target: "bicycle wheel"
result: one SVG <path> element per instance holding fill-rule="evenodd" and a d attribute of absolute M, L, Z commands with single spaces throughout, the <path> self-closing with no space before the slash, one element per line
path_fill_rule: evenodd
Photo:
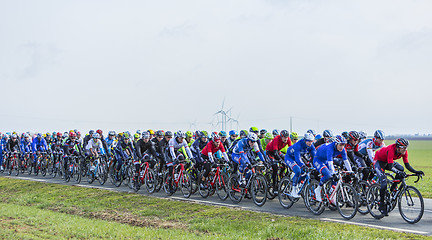
<path fill-rule="evenodd" d="M 134 186 L 133 182 L 135 169 L 131 164 L 128 164 L 126 167 L 125 177 L 125 181 L 127 185 L 130 189 L 133 189 L 133 184 Z"/>
<path fill-rule="evenodd" d="M 252 199 L 256 205 L 260 207 L 264 205 L 267 199 L 267 195 L 268 189 L 267 182 L 262 174 L 258 174 L 251 178 L 251 187 L 250 185 Z"/>
<path fill-rule="evenodd" d="M 155 192 L 156 186 L 158 185 L 157 181 L 157 177 L 155 173 L 152 169 L 149 168 L 144 178 L 145 183 L 147 192 L 151 193 Z M 140 182 L 140 181 L 141 180 L 137 181 Z"/>
<path fill-rule="evenodd" d="M 366 199 L 368 188 L 369 190 L 369 183 L 366 181 L 363 180 L 356 184 L 355 188 L 357 192 L 358 196 L 358 211 L 359 213 L 364 215 L 368 213 L 369 213 L 369 211 L 367 207 L 367 199 Z"/>
<path fill-rule="evenodd" d="M 114 186 L 119 187 L 122 183 L 123 179 L 121 173 L 120 175 L 121 169 L 117 171 L 118 167 L 118 162 L 116 162 L 112 167 L 110 173 L 110 177 L 111 181 Z"/>
<path fill-rule="evenodd" d="M 228 179 L 229 179 L 227 174 L 223 172 L 221 172 L 220 171 L 219 176 L 216 182 L 216 191 L 219 198 L 224 201 L 225 200 L 228 198 Z"/>
<path fill-rule="evenodd" d="M 357 197 L 358 197 L 356 190 L 350 185 L 345 183 L 341 185 L 336 194 L 336 206 L 338 210 L 338 211 L 343 218 L 348 220 L 353 218 L 356 214 L 358 210 L 358 201 Z"/>
<path fill-rule="evenodd" d="M 73 178 L 74 180 L 78 185 L 81 181 L 81 168 L 79 162 L 80 161 L 75 161 L 73 165 L 74 165 L 73 170 Z"/>
<path fill-rule="evenodd" d="M 384 213 L 383 215 L 379 210 L 379 206 L 380 202 L 379 203 L 380 197 L 380 185 L 376 183 L 370 186 L 367 192 L 366 198 L 368 210 L 371 215 L 372 216 L 377 219 L 380 219 L 384 217 Z"/>
<path fill-rule="evenodd" d="M 285 209 L 289 209 L 294 203 L 294 202 L 290 196 L 290 195 L 292 188 L 292 179 L 291 181 L 290 177 L 285 177 L 280 181 L 278 191 L 278 198 L 280 203 Z"/>
<path fill-rule="evenodd" d="M 98 165 L 97 172 L 98 173 L 97 177 L 100 184 L 100 185 L 104 185 L 104 184 L 106 181 L 106 174 L 104 164 L 102 160 Z"/>
<path fill-rule="evenodd" d="M 161 189 L 164 183 L 163 173 L 159 173 L 155 172 L 156 176 L 156 180 L 154 192 L 159 192 Z"/>
<path fill-rule="evenodd" d="M 407 222 L 411 224 L 418 223 L 416 222 L 420 221 L 424 213 L 424 201 L 422 196 L 418 189 L 412 186 L 408 186 L 404 189 L 403 189 L 398 198 L 398 205 L 399 211 L 403 219 Z"/>
<path fill-rule="evenodd" d="M 241 188 L 239 182 L 239 178 L 238 174 L 232 174 L 229 179 L 228 182 L 228 193 L 229 197 L 234 203 L 238 203 L 241 201 L 245 194 L 245 192 L 244 188 Z"/>
<path fill-rule="evenodd" d="M 275 193 L 278 189 L 277 185 L 273 183 L 272 172 L 273 171 L 269 171 L 265 172 L 264 176 L 266 180 L 268 187 L 268 192 L 267 196 L 269 200 L 270 200 L 274 199 L 277 195 L 277 193 Z"/>
<path fill-rule="evenodd" d="M 213 178 L 214 176 L 215 175 L 210 173 L 205 181 L 202 181 L 203 176 L 203 172 L 202 171 L 199 175 L 198 180 L 198 190 L 201 197 L 206 198 L 209 196 L 210 192 L 210 191 L 212 187 L 209 181 L 209 179 L 211 179 L 210 182 Z"/>
<path fill-rule="evenodd" d="M 304 202 L 307 209 L 315 215 L 319 215 L 323 213 L 325 206 L 323 201 L 320 202 L 316 200 L 315 191 L 315 190 L 318 186 L 319 182 L 314 179 L 312 179 L 309 184 L 309 185 L 306 186 L 304 193 Z"/>
<path fill-rule="evenodd" d="M 87 170 L 88 168 L 87 175 L 87 180 L 89 184 L 92 184 L 94 182 L 95 178 L 95 172 L 96 170 L 94 166 L 92 167 L 91 163 L 89 161 L 87 164 Z"/>
<path fill-rule="evenodd" d="M 41 168 L 40 166 L 41 171 L 41 175 L 45 177 L 47 172 L 47 160 L 45 159 L 44 158 L 41 162 Z"/>
<path fill-rule="evenodd" d="M 175 191 L 173 185 L 175 180 L 170 178 L 172 178 L 173 177 L 168 176 L 168 170 L 164 172 L 163 183 L 163 188 L 166 194 L 169 196 L 173 195 Z M 171 179 L 172 184 L 170 184 L 170 179 Z"/>
<path fill-rule="evenodd" d="M 179 183 L 180 187 L 180 189 L 182 193 L 185 198 L 189 198 L 191 195 L 192 190 L 191 179 L 190 174 L 185 171 L 184 171 Z"/>
<path fill-rule="evenodd" d="M 20 163 L 21 161 L 17 159 L 15 159 L 14 169 L 15 173 L 14 172 L 15 176 L 18 176 L 20 172 L 20 165 L 21 165 Z"/>

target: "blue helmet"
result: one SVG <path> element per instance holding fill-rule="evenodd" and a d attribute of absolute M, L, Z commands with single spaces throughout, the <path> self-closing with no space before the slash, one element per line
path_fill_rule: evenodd
<path fill-rule="evenodd" d="M 332 131 L 327 129 L 328 130 L 324 130 L 323 133 L 323 137 L 329 138 L 333 137 L 333 135 Z"/>
<path fill-rule="evenodd" d="M 340 135 L 337 135 L 334 139 L 336 143 L 341 144 L 346 144 L 347 142 L 346 138 Z"/>
<path fill-rule="evenodd" d="M 306 141 L 313 141 L 314 139 L 314 138 L 313 134 L 309 133 L 305 133 L 304 138 Z"/>
<path fill-rule="evenodd" d="M 228 134 L 224 131 L 220 131 L 219 134 L 219 136 L 224 137 L 228 136 L 226 135 Z"/>
<path fill-rule="evenodd" d="M 384 140 L 385 140 L 385 135 L 383 131 L 381 130 L 376 130 L 374 134 L 374 137 L 378 139 L 378 138 Z"/>
<path fill-rule="evenodd" d="M 237 131 L 233 130 L 230 130 L 229 133 L 230 136 L 237 135 L 238 135 Z"/>
<path fill-rule="evenodd" d="M 323 137 L 319 134 L 318 133 L 315 137 L 315 140 L 318 140 L 322 138 Z"/>
<path fill-rule="evenodd" d="M 316 132 L 312 129 L 307 130 L 307 133 L 311 133 L 312 135 L 316 136 Z"/>

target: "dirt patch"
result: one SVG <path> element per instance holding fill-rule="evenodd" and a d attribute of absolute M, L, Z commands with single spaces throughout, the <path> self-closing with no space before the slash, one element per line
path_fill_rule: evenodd
<path fill-rule="evenodd" d="M 144 217 L 139 217 L 128 212 L 123 212 L 111 210 L 102 211 L 94 212 L 85 212 L 78 208 L 74 207 L 70 207 L 66 208 L 57 206 L 57 207 L 46 208 L 52 211 L 61 212 L 73 215 L 76 215 L 89 218 L 118 222 L 123 224 L 127 224 L 132 226 L 145 227 L 159 228 L 168 229 L 184 229 L 188 227 L 184 224 L 176 221 L 164 221 L 156 218 Z"/>

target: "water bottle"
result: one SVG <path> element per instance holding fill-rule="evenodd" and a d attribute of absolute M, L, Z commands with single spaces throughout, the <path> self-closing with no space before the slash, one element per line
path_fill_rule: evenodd
<path fill-rule="evenodd" d="M 176 172 L 174 175 L 174 179 L 177 179 L 178 178 L 178 174 Z"/>
<path fill-rule="evenodd" d="M 70 164 L 69 169 L 70 173 L 72 173 L 73 169 L 73 164 Z"/>

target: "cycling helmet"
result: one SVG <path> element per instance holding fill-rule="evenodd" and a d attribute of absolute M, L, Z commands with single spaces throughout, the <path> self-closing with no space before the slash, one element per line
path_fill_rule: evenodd
<path fill-rule="evenodd" d="M 98 139 L 100 138 L 100 134 L 96 132 L 97 133 L 94 133 L 92 137 Z"/>
<path fill-rule="evenodd" d="M 248 132 L 245 130 L 241 130 L 239 136 L 240 134 L 240 138 L 244 138 L 248 136 Z"/>
<path fill-rule="evenodd" d="M 185 138 L 185 133 L 184 133 L 180 130 L 176 132 L 175 135 L 176 138 Z"/>
<path fill-rule="evenodd" d="M 407 148 L 409 145 L 409 141 L 403 138 L 399 138 L 397 139 L 396 139 L 395 143 L 397 147 L 402 147 Z"/>
<path fill-rule="evenodd" d="M 69 137 L 72 138 L 76 138 L 76 134 L 77 133 L 73 132 L 69 134 Z"/>
<path fill-rule="evenodd" d="M 52 133 L 48 132 L 47 131 L 46 136 L 51 136 L 51 134 Z"/>
<path fill-rule="evenodd" d="M 18 138 L 17 137 L 17 134 L 12 134 L 11 138 L 14 139 Z"/>
<path fill-rule="evenodd" d="M 146 131 L 144 132 L 142 132 L 142 138 L 145 139 L 150 138 L 150 133 Z"/>
<path fill-rule="evenodd" d="M 347 131 L 343 131 L 345 132 L 342 132 L 341 136 L 342 136 L 346 139 L 350 138 L 349 137 L 349 135 Z"/>
<path fill-rule="evenodd" d="M 272 133 L 275 138 L 278 134 L 279 136 L 279 131 L 276 129 L 275 128 L 272 132 Z"/>
<path fill-rule="evenodd" d="M 323 137 L 319 134 L 318 133 L 315 137 L 315 140 L 318 140 L 322 138 Z"/>
<path fill-rule="evenodd" d="M 165 133 L 165 137 L 166 136 L 172 137 L 173 135 L 174 134 L 170 131 L 168 131 Z"/>
<path fill-rule="evenodd" d="M 136 133 L 140 135 L 142 134 L 141 130 L 137 130 Z"/>
<path fill-rule="evenodd" d="M 57 132 L 56 136 L 58 137 L 62 137 L 62 133 L 61 132 Z"/>
<path fill-rule="evenodd" d="M 134 139 L 139 139 L 140 138 L 140 134 L 136 133 L 134 135 Z"/>
<path fill-rule="evenodd" d="M 77 133 L 76 131 L 76 135 L 79 136 L 82 134 L 78 131 Z"/>
<path fill-rule="evenodd" d="M 289 133 L 288 130 L 283 130 L 280 132 L 280 136 L 283 137 L 288 138 L 289 137 Z"/>
<path fill-rule="evenodd" d="M 336 137 L 330 137 L 332 138 L 328 138 L 326 142 L 327 143 L 331 143 L 336 141 L 335 138 Z"/>
<path fill-rule="evenodd" d="M 264 137 L 266 139 L 274 139 L 274 136 L 269 132 L 267 132 Z"/>
<path fill-rule="evenodd" d="M 359 139 L 366 139 L 367 137 L 367 133 L 363 132 L 365 131 L 360 131 L 359 134 Z"/>
<path fill-rule="evenodd" d="M 219 134 L 220 137 L 227 137 L 227 133 L 224 131 L 220 131 Z"/>
<path fill-rule="evenodd" d="M 94 132 L 94 130 L 90 130 L 89 132 L 89 136 L 90 134 L 92 136 Z"/>
<path fill-rule="evenodd" d="M 238 132 L 234 130 L 230 130 L 229 133 L 230 136 L 237 135 L 238 135 Z"/>
<path fill-rule="evenodd" d="M 78 129 L 76 129 L 72 130 L 76 133 L 78 133 Z"/>
<path fill-rule="evenodd" d="M 42 134 L 41 133 L 37 133 L 37 138 L 41 138 L 42 136 Z"/>
<path fill-rule="evenodd" d="M 249 133 L 250 132 L 258 133 L 259 131 L 260 130 L 256 127 L 252 127 L 249 129 Z"/>
<path fill-rule="evenodd" d="M 383 131 L 381 130 L 376 130 L 374 134 L 374 137 L 378 139 L 378 138 L 384 140 L 385 140 L 385 135 Z"/>
<path fill-rule="evenodd" d="M 221 138 L 217 132 L 212 132 L 211 137 L 213 141 L 217 141 L 221 140 Z"/>
<path fill-rule="evenodd" d="M 162 130 L 158 130 L 156 133 L 156 136 L 161 137 L 165 136 L 164 135 L 164 132 Z"/>
<path fill-rule="evenodd" d="M 207 132 L 203 131 L 201 133 L 200 131 L 199 137 L 202 138 L 208 138 L 208 136 Z"/>
<path fill-rule="evenodd" d="M 190 131 L 188 131 L 184 134 L 186 134 L 186 137 L 191 138 L 193 137 L 193 133 Z"/>
<path fill-rule="evenodd" d="M 256 142 L 258 139 L 257 135 L 254 133 L 252 132 L 248 134 L 247 137 L 249 141 Z"/>
<path fill-rule="evenodd" d="M 351 139 L 358 140 L 360 137 L 359 133 L 356 131 L 350 131 L 348 135 L 348 139 Z"/>
<path fill-rule="evenodd" d="M 312 129 L 307 130 L 307 133 L 311 133 L 312 135 L 316 136 L 316 132 Z"/>
<path fill-rule="evenodd" d="M 305 132 L 304 139 L 307 141 L 313 141 L 314 139 L 314 138 L 313 134 L 307 132 L 306 134 Z"/>
<path fill-rule="evenodd" d="M 115 136 L 115 132 L 113 131 L 109 131 L 108 135 L 111 136 Z"/>
<path fill-rule="evenodd" d="M 104 134 L 102 133 L 104 132 L 100 129 L 99 129 L 95 132 L 98 133 L 100 135 Z"/>
<path fill-rule="evenodd" d="M 24 138 L 29 138 L 29 135 L 26 133 L 24 133 Z"/>
<path fill-rule="evenodd" d="M 261 129 L 260 131 L 260 135 L 264 134 L 264 136 L 267 132 L 267 130 L 265 129 Z"/>
<path fill-rule="evenodd" d="M 124 132 L 122 135 L 124 139 L 129 139 L 130 137 L 129 133 L 128 132 Z"/>
<path fill-rule="evenodd" d="M 336 143 L 341 144 L 346 144 L 347 142 L 346 138 L 340 135 L 337 135 L 334 140 L 335 140 Z"/>
<path fill-rule="evenodd" d="M 323 137 L 329 138 L 333 137 L 333 134 L 331 130 L 324 130 L 323 133 Z"/>
<path fill-rule="evenodd" d="M 291 140 L 298 140 L 298 134 L 296 132 L 292 132 L 290 135 Z"/>
<path fill-rule="evenodd" d="M 151 129 L 146 130 L 151 134 L 149 135 L 154 135 L 156 133 Z"/>

